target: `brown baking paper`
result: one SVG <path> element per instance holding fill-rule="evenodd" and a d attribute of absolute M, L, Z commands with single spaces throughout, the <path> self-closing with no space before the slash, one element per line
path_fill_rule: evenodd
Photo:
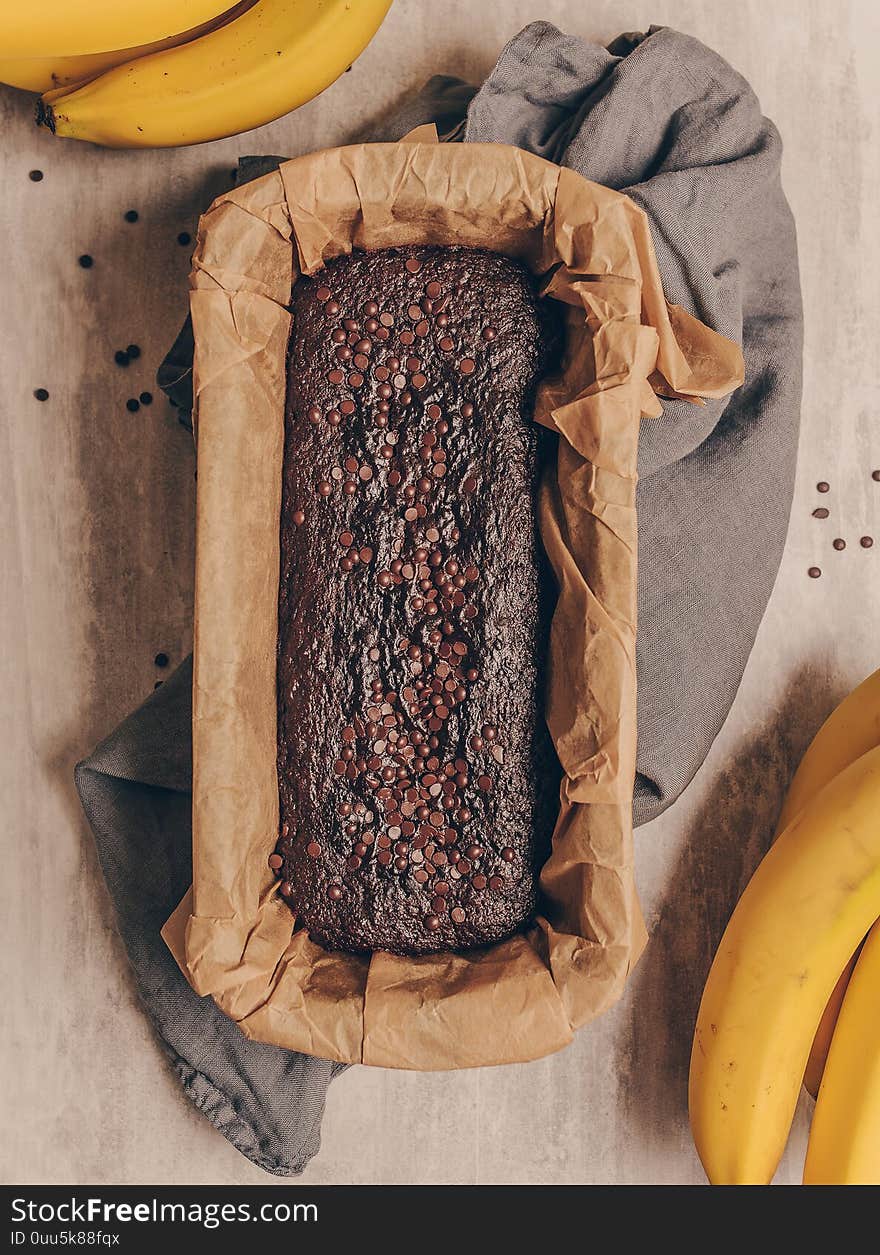
<path fill-rule="evenodd" d="M 202 219 L 192 275 L 198 474 L 194 690 L 193 889 L 166 925 L 164 937 L 196 991 L 213 999 L 252 1038 L 340 1061 L 416 1069 L 446 1069 L 529 1060 L 564 1047 L 578 1028 L 617 1000 L 646 938 L 634 887 L 631 814 L 636 742 L 636 457 L 640 417 L 661 414 L 656 392 L 690 398 L 725 395 L 744 378 L 740 350 L 664 299 L 645 215 L 631 200 L 524 152 L 501 145 L 416 143 L 359 145 L 305 156 L 217 200 Z M 297 927 L 266 863 L 279 830 L 276 760 L 276 657 L 280 507 L 289 305 L 292 282 L 349 250 L 452 243 L 483 247 L 522 258 L 567 311 L 568 338 L 562 373 L 539 388 L 534 419 L 560 433 L 557 471 L 539 489 L 540 528 L 560 588 L 552 626 L 546 714 L 564 773 L 559 817 L 542 877 L 543 911 L 523 934 L 479 951 L 408 958 L 378 952 L 367 958 L 326 952 Z"/>

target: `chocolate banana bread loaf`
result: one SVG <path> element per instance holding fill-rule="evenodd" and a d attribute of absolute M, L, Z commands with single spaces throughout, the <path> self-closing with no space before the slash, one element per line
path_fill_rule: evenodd
<path fill-rule="evenodd" d="M 535 912 L 538 874 L 546 855 L 558 805 L 559 767 L 543 719 L 542 673 L 553 591 L 537 533 L 534 502 L 539 466 L 555 441 L 529 418 L 537 381 L 555 366 L 562 339 L 558 306 L 539 299 L 527 268 L 505 257 L 464 247 L 425 247 L 352 254 L 332 261 L 318 275 L 298 281 L 293 290 L 283 482 L 277 678 L 280 835 L 270 861 L 292 910 L 314 940 L 330 949 L 416 954 L 481 946 L 511 935 Z"/>

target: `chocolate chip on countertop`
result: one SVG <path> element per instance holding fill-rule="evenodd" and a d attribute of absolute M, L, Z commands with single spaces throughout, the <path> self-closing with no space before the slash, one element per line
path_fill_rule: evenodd
<path fill-rule="evenodd" d="M 29 179 L 33 182 L 39 182 L 43 180 L 44 176 L 43 172 L 38 169 L 32 169 L 29 173 Z"/>
<path fill-rule="evenodd" d="M 36 399 L 41 402 L 46 402 L 49 398 L 49 391 L 41 387 L 34 390 L 33 394 Z"/>
<path fill-rule="evenodd" d="M 117 350 L 114 355 L 114 360 L 117 365 L 121 367 L 127 367 L 130 361 L 129 356 L 125 350 Z"/>
<path fill-rule="evenodd" d="M 846 543 L 844 539 L 838 537 L 833 540 L 833 548 L 838 551 L 843 551 L 846 547 Z"/>
<path fill-rule="evenodd" d="M 126 402 L 126 407 L 129 412 L 134 413 L 140 409 L 140 402 L 135 398 L 129 398 Z"/>
<path fill-rule="evenodd" d="M 860 537 L 860 543 L 861 547 L 866 548 L 871 548 L 874 542 L 872 537 L 868 535 Z"/>
<path fill-rule="evenodd" d="M 811 566 L 808 570 L 808 574 L 810 578 L 816 579 L 821 576 L 821 569 L 815 566 Z"/>
<path fill-rule="evenodd" d="M 148 391 L 144 391 L 139 394 L 139 400 L 142 405 L 150 405 L 153 400 L 152 394 Z"/>
<path fill-rule="evenodd" d="M 829 510 L 824 507 L 819 507 L 812 511 L 812 517 L 819 519 L 825 519 L 829 517 Z"/>
<path fill-rule="evenodd" d="M 169 664 L 169 656 L 164 652 L 158 652 L 154 659 L 154 665 L 160 668 L 166 668 Z"/>
<path fill-rule="evenodd" d="M 139 218 L 138 210 L 130 209 L 124 213 L 124 218 L 126 222 L 133 223 L 137 222 Z"/>
<path fill-rule="evenodd" d="M 830 486 L 828 482 L 824 481 L 819 481 L 816 486 L 817 491 L 821 493 L 826 493 L 830 490 Z"/>
<path fill-rule="evenodd" d="M 78 261 L 79 266 L 84 269 L 91 269 L 95 261 L 90 254 L 83 254 L 79 256 Z"/>
<path fill-rule="evenodd" d="M 186 246 L 190 244 L 192 238 L 189 232 L 184 231 L 178 234 L 177 239 L 178 244 L 182 246 Z"/>

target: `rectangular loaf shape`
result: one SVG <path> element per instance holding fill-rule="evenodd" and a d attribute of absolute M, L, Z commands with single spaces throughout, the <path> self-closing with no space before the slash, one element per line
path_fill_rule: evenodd
<path fill-rule="evenodd" d="M 557 364 L 562 326 L 554 303 L 538 299 L 530 272 L 518 262 L 483 250 L 454 247 L 415 247 L 341 256 L 293 288 L 283 480 L 277 686 L 280 835 L 270 863 L 300 924 L 327 949 L 415 954 L 468 948 L 498 941 L 520 928 L 536 910 L 538 872 L 547 855 L 558 802 L 559 767 L 544 723 L 542 677 L 553 592 L 534 517 L 537 477 L 555 439 L 530 421 L 536 383 Z"/>

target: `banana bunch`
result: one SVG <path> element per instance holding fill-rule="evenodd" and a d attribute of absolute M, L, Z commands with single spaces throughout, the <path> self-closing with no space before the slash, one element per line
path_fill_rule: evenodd
<path fill-rule="evenodd" d="M 696 1024 L 689 1082 L 690 1119 L 695 1142 L 710 1182 L 720 1184 L 767 1184 L 772 1180 L 787 1141 L 802 1079 L 817 1097 L 804 1174 L 805 1184 L 880 1184 L 880 1027 L 876 1013 L 880 983 L 880 828 L 880 670 L 858 687 L 832 714 L 811 743 L 792 782 L 779 823 L 776 840 L 751 879 L 730 920 L 709 973 Z"/>
<path fill-rule="evenodd" d="M 118 148 L 163 147 L 200 143 L 240 133 L 272 121 L 316 96 L 344 72 L 369 43 L 388 11 L 392 0 L 246 0 L 224 9 L 222 0 L 138 0 L 130 4 L 112 0 L 41 0 L 37 7 L 4 5 L 0 18 L 0 82 L 42 93 L 37 118 L 55 134 Z"/>

